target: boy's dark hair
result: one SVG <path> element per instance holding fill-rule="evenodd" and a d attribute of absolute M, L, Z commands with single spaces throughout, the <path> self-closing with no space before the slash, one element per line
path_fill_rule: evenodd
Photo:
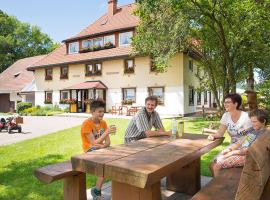
<path fill-rule="evenodd" d="M 236 93 L 229 93 L 231 94 L 227 94 L 224 99 L 225 102 L 225 99 L 230 98 L 234 104 L 237 103 L 237 105 L 236 109 L 239 110 L 241 105 L 242 105 L 242 99 L 240 95 Z"/>
<path fill-rule="evenodd" d="M 145 105 L 147 101 L 155 101 L 155 105 L 159 104 L 158 103 L 158 97 L 154 96 L 148 96 L 145 100 Z"/>
<path fill-rule="evenodd" d="M 91 102 L 90 106 L 90 110 L 93 111 L 94 111 L 98 108 L 104 108 L 105 110 L 105 102 L 102 100 L 95 100 Z"/>
<path fill-rule="evenodd" d="M 256 110 L 252 110 L 249 114 L 249 117 L 257 117 L 258 121 L 260 121 L 260 122 L 265 124 L 266 126 L 268 122 L 268 112 L 266 110 L 260 109 L 254 109 Z"/>

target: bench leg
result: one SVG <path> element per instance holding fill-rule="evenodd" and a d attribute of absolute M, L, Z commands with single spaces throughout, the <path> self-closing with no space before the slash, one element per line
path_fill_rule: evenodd
<path fill-rule="evenodd" d="M 86 175 L 85 173 L 81 173 L 81 174 L 68 177 L 64 179 L 64 200 L 87 200 L 86 193 Z"/>
<path fill-rule="evenodd" d="M 125 199 L 132 200 L 161 200 L 161 193 L 160 186 L 160 182 L 158 182 L 152 185 L 151 187 L 142 189 L 137 187 L 136 187 L 126 184 L 114 181 L 112 181 L 112 200 L 121 200 Z"/>
<path fill-rule="evenodd" d="M 189 194 L 189 195 L 193 195 L 200 190 L 201 186 L 200 169 L 200 158 L 195 160 L 194 161 L 168 176 L 167 177 L 167 181 L 166 186 L 167 184 L 167 189 L 170 190 L 177 192 Z"/>

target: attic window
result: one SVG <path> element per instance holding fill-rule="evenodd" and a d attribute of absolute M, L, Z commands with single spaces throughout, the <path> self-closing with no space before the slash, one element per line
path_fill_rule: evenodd
<path fill-rule="evenodd" d="M 22 72 L 18 72 L 12 75 L 15 77 L 15 78 L 19 76 L 21 73 Z"/>

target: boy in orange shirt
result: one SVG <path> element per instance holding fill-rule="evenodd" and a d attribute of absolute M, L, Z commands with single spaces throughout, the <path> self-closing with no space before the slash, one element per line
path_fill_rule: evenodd
<path fill-rule="evenodd" d="M 104 114 L 105 110 L 105 104 L 103 101 L 99 100 L 95 100 L 90 105 L 92 117 L 91 117 L 84 121 L 81 127 L 81 131 L 82 145 L 84 152 L 90 152 L 92 151 L 110 146 L 110 141 L 109 134 L 117 132 L 116 131 L 116 127 L 112 126 L 108 128 L 106 123 L 103 119 Z M 91 189 L 91 195 L 93 196 L 93 200 L 97 200 L 102 199 L 101 196 L 101 188 L 103 184 L 104 178 L 102 177 L 98 177 L 96 183 L 96 187 Z"/>

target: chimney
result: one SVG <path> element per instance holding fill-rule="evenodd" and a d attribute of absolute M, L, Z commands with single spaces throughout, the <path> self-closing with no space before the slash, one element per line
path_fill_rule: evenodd
<path fill-rule="evenodd" d="M 112 16 L 116 13 L 117 9 L 117 0 L 108 0 L 108 15 L 111 16 Z"/>

